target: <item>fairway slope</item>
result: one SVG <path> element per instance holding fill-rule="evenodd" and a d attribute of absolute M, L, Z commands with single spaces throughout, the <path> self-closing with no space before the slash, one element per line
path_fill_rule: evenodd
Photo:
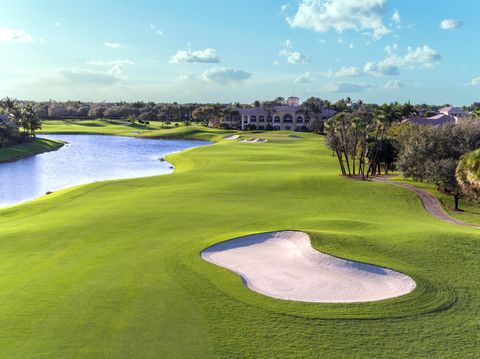
<path fill-rule="evenodd" d="M 400 296 L 409 293 L 416 287 L 415 283 L 410 277 L 390 269 L 334 257 L 315 250 L 311 246 L 310 238 L 306 233 L 295 231 L 283 231 L 251 235 L 234 239 L 214 245 L 200 253 L 205 260 L 233 271 L 241 275 L 248 288 L 268 296 L 281 299 L 307 302 L 332 303 L 364 302 L 381 300 Z"/>

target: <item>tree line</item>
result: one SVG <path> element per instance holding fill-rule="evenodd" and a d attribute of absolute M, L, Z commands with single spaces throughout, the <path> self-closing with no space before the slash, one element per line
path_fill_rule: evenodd
<path fill-rule="evenodd" d="M 3 116 L 0 122 L 0 147 L 5 147 L 30 141 L 36 137 L 36 131 L 41 128 L 41 119 L 34 105 L 28 103 L 26 104 L 20 104 L 16 101 L 7 97 L 0 101 L 0 112 Z"/>
<path fill-rule="evenodd" d="M 416 108 L 408 104 L 403 106 L 394 110 L 397 114 L 392 115 L 392 106 L 380 106 L 374 110 L 362 108 L 348 112 L 342 112 L 327 120 L 324 127 L 326 144 L 337 159 L 342 175 L 361 178 L 365 180 L 376 175 L 387 174 L 393 170 L 399 170 L 404 177 L 432 184 L 440 191 L 453 197 L 455 209 L 459 210 L 459 200 L 464 197 L 480 201 L 480 122 L 475 115 L 461 120 L 456 124 L 448 124 L 441 126 L 423 126 L 400 122 L 400 118 L 415 114 Z"/>

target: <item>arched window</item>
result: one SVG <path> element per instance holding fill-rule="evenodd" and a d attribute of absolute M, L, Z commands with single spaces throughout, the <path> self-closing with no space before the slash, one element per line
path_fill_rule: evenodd
<path fill-rule="evenodd" d="M 283 119 L 285 123 L 292 123 L 293 121 L 293 119 L 291 115 L 290 114 L 286 114 Z"/>
<path fill-rule="evenodd" d="M 271 116 L 268 116 L 267 119 L 268 124 L 269 123 L 273 122 L 273 120 Z"/>
<path fill-rule="evenodd" d="M 297 123 L 303 123 L 303 117 L 301 116 L 297 116 Z"/>
<path fill-rule="evenodd" d="M 265 122 L 264 117 L 265 116 L 260 116 L 259 118 L 259 122 Z"/>
<path fill-rule="evenodd" d="M 280 123 L 280 117 L 279 116 L 275 116 L 274 118 L 274 122 L 276 123 Z"/>
<path fill-rule="evenodd" d="M 250 119 L 251 119 L 251 122 L 256 122 L 257 120 L 256 116 L 252 115 Z"/>

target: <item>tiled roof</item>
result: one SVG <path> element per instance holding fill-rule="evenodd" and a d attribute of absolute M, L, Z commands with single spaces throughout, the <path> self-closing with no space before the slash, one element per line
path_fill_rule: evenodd
<path fill-rule="evenodd" d="M 455 123 L 455 118 L 451 116 L 443 114 L 439 114 L 431 117 L 425 118 L 426 117 L 416 116 L 412 117 L 401 122 L 406 122 L 415 124 L 424 125 L 429 125 L 436 126 L 443 125 L 449 123 Z"/>

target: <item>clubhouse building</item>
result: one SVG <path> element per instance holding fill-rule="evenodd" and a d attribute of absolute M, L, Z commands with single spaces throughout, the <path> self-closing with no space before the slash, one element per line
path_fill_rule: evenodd
<path fill-rule="evenodd" d="M 326 119 L 334 115 L 336 111 L 328 109 L 322 109 L 319 113 L 306 110 L 299 106 L 299 99 L 296 97 L 289 97 L 287 100 L 288 105 L 281 105 L 269 107 L 260 106 L 253 108 L 236 108 L 224 117 L 224 124 L 230 128 L 245 130 L 283 130 L 304 131 L 308 130 L 310 121 L 314 119 Z"/>

